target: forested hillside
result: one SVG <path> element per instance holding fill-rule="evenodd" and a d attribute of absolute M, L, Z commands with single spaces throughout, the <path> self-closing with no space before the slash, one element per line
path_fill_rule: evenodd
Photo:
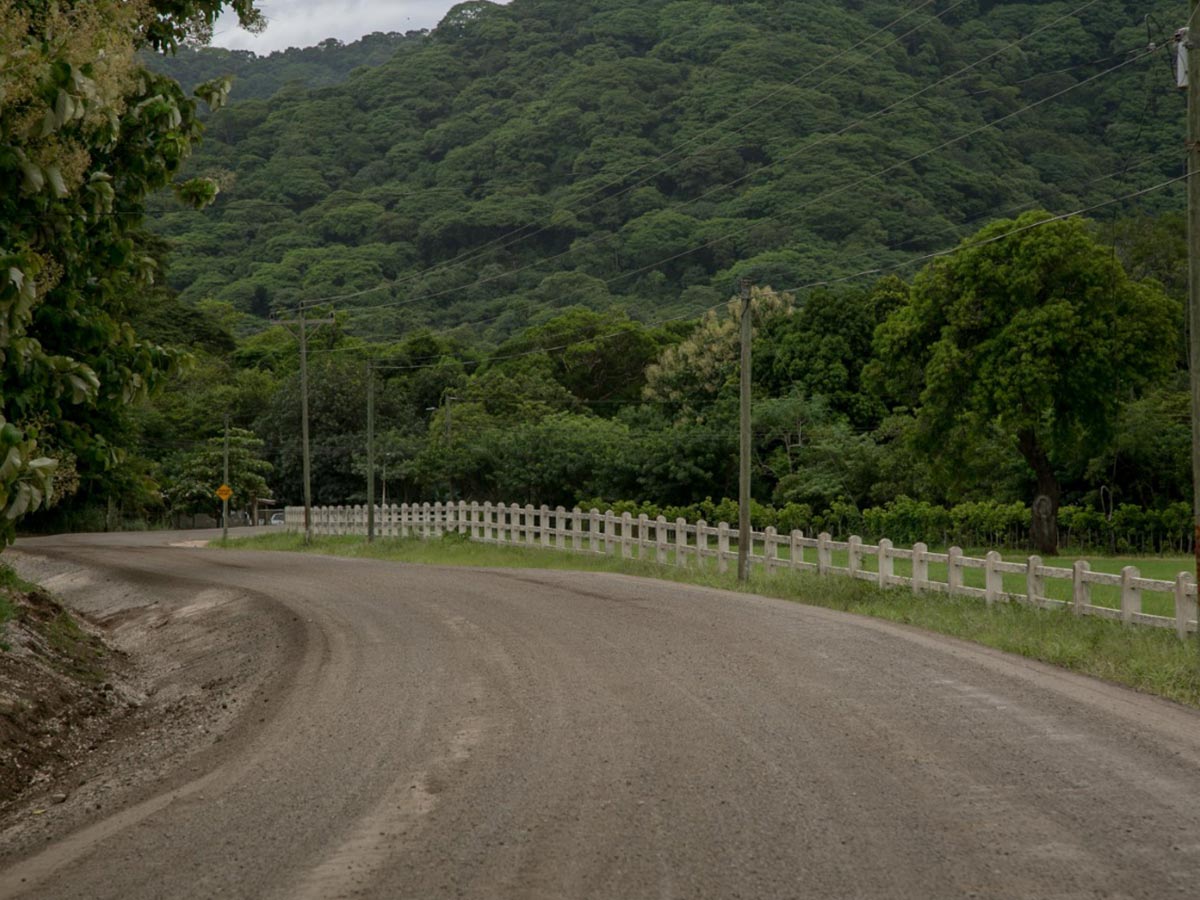
<path fill-rule="evenodd" d="M 164 212 L 158 225 L 174 244 L 170 282 L 188 302 L 214 299 L 264 318 L 272 308 L 391 285 L 352 300 L 352 331 L 391 337 L 423 324 L 442 326 L 485 320 L 493 337 L 503 337 L 551 307 L 624 305 L 642 317 L 701 310 L 719 301 L 741 273 L 783 289 L 828 280 L 945 248 L 989 218 L 1034 207 L 1066 211 L 1099 203 L 1179 173 L 1178 125 L 1184 110 L 1161 54 L 1148 55 L 1147 4 L 1113 0 L 1026 3 L 947 0 L 925 3 L 769 0 L 733 4 L 708 0 L 518 0 L 506 6 L 476 1 L 457 6 L 436 31 L 379 66 L 359 70 L 337 87 L 286 90 L 268 102 L 237 103 L 214 117 L 193 169 L 222 183 L 221 198 L 203 217 Z M 1172 201 L 1151 195 L 1139 205 L 1153 211 Z"/>
<path fill-rule="evenodd" d="M 222 77 L 232 77 L 231 103 L 239 103 L 249 100 L 267 100 L 285 86 L 294 85 L 307 89 L 326 87 L 343 81 L 355 68 L 385 64 L 407 43 L 418 43 L 424 32 L 413 32 L 408 35 L 376 32 L 355 41 L 346 43 L 330 38 L 313 47 L 291 48 L 262 55 L 249 51 L 207 46 L 184 46 L 173 55 L 142 53 L 142 62 L 150 68 L 177 80 L 188 93 L 197 85 Z"/>
<path fill-rule="evenodd" d="M 240 61 L 243 97 L 210 116 L 183 195 L 209 207 L 183 210 L 165 193 L 151 200 L 147 231 L 122 216 L 123 251 L 142 274 L 138 290 L 111 290 L 130 347 L 160 353 L 162 388 L 142 401 L 147 375 L 93 418 L 104 454 L 70 457 L 42 528 L 81 528 L 215 511 L 224 420 L 230 422 L 235 510 L 301 499 L 300 393 L 296 335 L 269 317 L 321 319 L 309 332 L 314 496 L 319 503 L 362 503 L 366 494 L 366 397 L 376 387 L 378 487 L 391 500 L 468 499 L 598 505 L 730 520 L 737 481 L 737 321 L 728 303 L 742 277 L 754 288 L 754 491 L 758 524 L 939 542 L 983 543 L 1056 541 L 1156 549 L 1189 545 L 1189 431 L 1182 302 L 1187 270 L 1182 208 L 1183 110 L 1165 41 L 1179 10 L 1115 0 L 1039 3 L 951 0 L 720 3 L 713 0 L 516 0 L 460 4 L 433 33 L 405 36 L 381 64 L 365 65 L 391 36 Z M 301 59 L 329 59 L 340 83 L 266 91 Z M 184 79 L 210 74 L 219 50 L 165 62 Z M 23 430 L 54 434 L 37 410 L 4 408 Z M 62 319 L 43 313 L 46 341 Z"/>

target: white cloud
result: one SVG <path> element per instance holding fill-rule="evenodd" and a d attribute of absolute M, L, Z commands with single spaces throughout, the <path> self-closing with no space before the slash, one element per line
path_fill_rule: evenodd
<path fill-rule="evenodd" d="M 251 50 L 261 54 L 290 47 L 310 47 L 331 36 L 349 42 L 371 32 L 400 32 L 434 27 L 459 0 L 260 0 L 258 5 L 270 22 L 267 29 L 260 35 L 251 34 L 239 28 L 235 17 L 226 13 L 217 23 L 213 42 L 215 46 Z"/>

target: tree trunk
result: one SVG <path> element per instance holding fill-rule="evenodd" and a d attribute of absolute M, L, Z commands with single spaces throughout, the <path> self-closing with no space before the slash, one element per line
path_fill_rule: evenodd
<path fill-rule="evenodd" d="M 1056 556 L 1058 551 L 1058 538 L 1057 517 L 1060 501 L 1060 486 L 1049 460 L 1032 430 L 1022 430 L 1018 435 L 1019 448 L 1023 456 L 1034 471 L 1037 481 L 1037 494 L 1031 507 L 1031 539 L 1038 553 L 1044 556 Z"/>

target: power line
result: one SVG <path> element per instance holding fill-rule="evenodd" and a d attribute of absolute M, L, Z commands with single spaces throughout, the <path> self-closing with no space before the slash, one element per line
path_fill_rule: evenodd
<path fill-rule="evenodd" d="M 1123 166 L 1119 169 L 1101 176 L 1093 176 L 1076 185 L 1076 191 L 1102 181 L 1120 178 L 1137 169 L 1178 151 L 1164 150 Z M 1031 200 L 998 211 L 988 210 L 940 230 L 940 233 L 949 233 L 987 218 L 1003 218 L 1035 206 L 1038 201 Z M 509 308 L 493 316 L 479 320 L 456 323 L 429 333 L 435 337 L 451 336 L 457 330 L 495 322 L 504 317 L 529 311 L 523 310 L 519 311 Z M 899 251 L 918 240 L 922 240 L 926 236 L 918 236 L 878 249 L 867 249 L 849 258 L 853 259 L 865 256 Z M 387 307 L 370 306 L 344 311 L 348 316 L 355 316 L 359 320 L 368 319 L 373 316 L 376 310 L 391 308 Z M 349 352 L 356 348 L 331 348 L 312 352 L 327 353 Z M 1048 184 L 1047 189 L 1061 192 L 1061 186 Z M 534 315 L 553 311 L 543 308 L 532 311 Z"/>
<path fill-rule="evenodd" d="M 959 76 L 1094 4 L 1097 0 L 1090 0 L 1075 11 L 1060 17 L 978 60 L 876 112 L 855 121 L 836 132 L 829 133 L 760 169 L 713 188 L 698 197 L 680 204 L 677 209 L 707 198 L 718 191 L 731 187 L 846 133 L 863 124 L 895 111 L 898 107 Z M 1144 58 L 1154 51 L 1146 51 L 1079 82 L 969 131 L 926 151 L 835 191 L 825 193 L 806 204 L 802 208 L 893 171 L 1039 106 Z M 514 276 L 575 253 L 580 248 L 573 246 L 567 250 L 524 265 L 512 270 L 479 279 L 471 283 L 388 303 L 375 304 L 373 308 L 394 308 L 459 292 Z M 743 227 L 692 249 L 656 261 L 602 282 L 607 285 L 709 247 L 778 219 L 778 214 L 757 219 Z M 611 240 L 615 235 L 605 235 L 590 242 L 589 247 Z M 305 305 L 319 305 L 316 300 Z"/>
<path fill-rule="evenodd" d="M 811 282 L 791 288 L 782 289 L 780 293 L 792 293 L 812 288 L 829 286 L 871 275 L 878 275 L 949 254 L 969 246 L 960 244 L 945 250 L 913 257 L 888 266 L 874 267 L 843 276 Z M 1160 189 L 1186 177 L 1182 176 L 1156 184 L 1145 189 L 1126 194 L 1120 197 L 1076 210 L 1072 212 L 1046 221 L 1053 221 L 1086 213 L 1147 194 Z M 642 323 L 644 327 L 652 327 L 697 317 L 726 305 L 726 300 L 715 305 L 661 320 Z M 345 352 L 359 352 L 362 347 L 340 347 L 312 352 L 328 355 Z M 434 361 L 444 361 L 447 357 L 446 353 L 433 356 L 416 358 L 411 362 Z M 1088 181 L 1084 184 L 1122 176 L 1126 170 L 1121 170 Z M 973 221 L 993 215 L 1004 215 L 1013 208 L 1000 213 L 985 213 L 961 224 L 969 224 Z M 448 337 L 448 331 L 430 332 L 429 337 Z M 592 337 L 578 343 L 591 343 L 600 338 Z M 467 365 L 484 360 L 460 360 Z M 1153 156 L 1144 161 L 1152 160 L 1166 154 L 1164 152 Z M 627 329 L 613 334 L 627 334 Z M 454 328 L 462 327 L 473 323 L 464 323 Z M 1047 223 L 1043 221 L 1033 227 Z M 891 251 L 896 247 L 884 248 Z M 508 313 L 502 313 L 497 319 Z"/>
<path fill-rule="evenodd" d="M 916 257 L 890 266 L 869 268 L 840 278 L 816 281 L 781 290 L 775 293 L 793 293 L 891 271 L 952 254 L 959 251 L 985 245 L 1059 221 L 1081 215 L 1118 203 L 1144 196 L 1186 179 L 1188 175 L 1181 175 L 1140 190 L 1010 230 L 980 241 L 961 243 L 954 247 Z M 549 347 L 542 347 L 518 353 L 495 355 L 476 360 L 457 360 L 445 356 L 438 359 L 464 362 L 468 364 L 487 364 L 538 355 L 560 352 L 573 347 L 627 335 L 629 330 L 621 330 Z M 650 327 L 694 317 L 728 306 L 729 301 L 725 300 L 697 312 L 669 317 L 646 323 Z M 382 365 L 375 368 L 382 371 L 412 371 L 438 367 L 436 365 Z"/>
<path fill-rule="evenodd" d="M 850 47 L 841 51 L 754 102 L 740 109 L 720 122 L 710 125 L 695 136 L 665 151 L 657 157 L 635 167 L 618 178 L 591 191 L 584 200 L 598 196 L 613 187 L 620 185 L 643 169 L 661 162 L 700 140 L 704 136 L 773 99 L 835 61 L 864 46 L 920 10 L 930 5 L 934 0 L 924 1 Z M 502 244 L 506 248 L 546 232 L 550 226 L 543 226 L 528 234 L 521 234 L 531 225 L 524 225 L 496 238 L 445 263 L 440 263 L 408 276 L 363 291 L 306 301 L 312 304 L 326 303 L 355 298 L 418 280 L 440 270 L 456 267 L 481 255 L 495 245 L 517 236 L 511 244 Z M 581 214 L 634 189 L 677 166 L 682 159 L 609 196 L 576 212 Z M 954 4 L 923 23 L 889 42 L 885 47 L 889 47 L 927 25 L 942 18 L 963 4 L 966 0 L 958 0 Z M 715 142 L 705 145 L 700 151 L 717 146 L 729 136 L 727 132 Z M 752 123 L 748 122 L 731 133 L 739 133 Z M 816 87 L 828 83 L 828 78 Z M 848 68 L 838 74 L 844 74 Z"/>

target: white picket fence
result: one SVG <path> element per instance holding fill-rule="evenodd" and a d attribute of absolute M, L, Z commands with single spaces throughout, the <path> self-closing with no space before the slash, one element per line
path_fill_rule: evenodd
<path fill-rule="evenodd" d="M 1125 567 L 1120 574 L 1092 571 L 1087 561 L 1076 561 L 1071 569 L 1048 566 L 1036 555 L 1023 562 L 1006 562 L 996 550 L 976 559 L 953 547 L 946 553 L 933 553 L 921 542 L 908 549 L 896 547 L 886 538 L 871 546 L 855 536 L 837 542 L 827 534 L 807 538 L 800 530 L 784 535 L 769 527 L 751 534 L 750 563 L 766 573 L 790 570 L 851 577 L 873 582 L 883 587 L 908 586 L 914 593 L 931 592 L 982 598 L 988 605 L 1011 600 L 1043 608 L 1069 607 L 1075 614 L 1108 617 L 1125 623 L 1175 629 L 1181 639 L 1197 629 L 1197 595 L 1194 576 L 1183 571 L 1172 581 L 1142 578 L 1136 566 Z M 478 542 L 611 555 L 627 559 L 652 559 L 662 565 L 705 567 L 713 559 L 720 573 L 736 566 L 739 531 L 725 523 L 675 521 L 589 510 L 462 502 L 376 506 L 375 531 L 378 538 L 439 537 L 452 531 Z M 367 506 L 314 507 L 313 530 L 316 535 L 367 535 Z M 1174 615 L 1160 615 L 1143 612 L 1144 593 L 1165 595 L 1173 603 Z M 1047 597 L 1046 584 L 1052 580 L 1071 581 L 1070 601 Z M 304 531 L 304 508 L 287 507 L 284 524 L 292 532 Z M 1119 606 L 1093 602 L 1093 586 L 1119 594 Z M 945 566 L 946 580 L 931 578 L 930 566 Z M 896 561 L 910 574 L 896 572 Z M 1011 589 L 1015 579 L 1024 590 Z"/>

